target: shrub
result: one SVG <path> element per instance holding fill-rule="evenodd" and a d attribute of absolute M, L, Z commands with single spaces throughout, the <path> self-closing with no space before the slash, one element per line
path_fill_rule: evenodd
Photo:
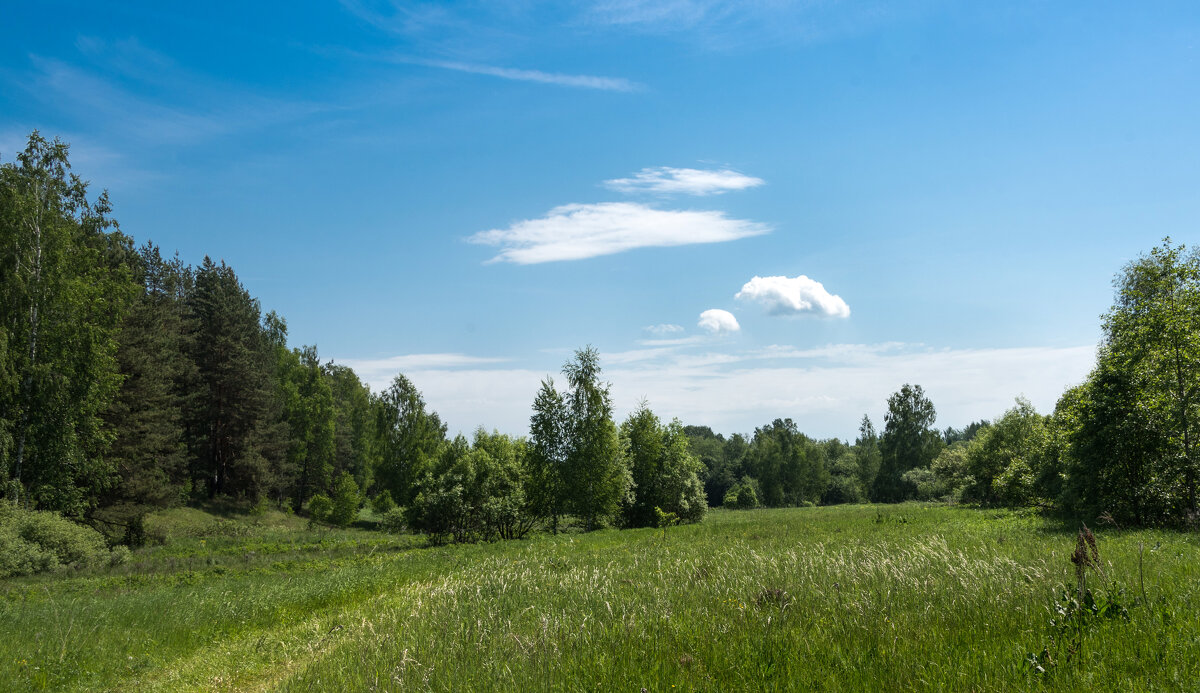
<path fill-rule="evenodd" d="M 95 530 L 75 523 L 55 513 L 41 511 L 23 512 L 19 527 L 19 537 L 53 553 L 61 564 L 83 567 L 100 563 L 107 559 L 108 549 L 103 537 Z"/>
<path fill-rule="evenodd" d="M 109 559 L 109 566 L 114 567 L 122 565 L 128 562 L 131 557 L 131 551 L 127 546 L 119 545 L 112 549 Z"/>
<path fill-rule="evenodd" d="M 723 500 L 724 507 L 732 509 L 752 509 L 758 507 L 759 503 L 758 496 L 755 486 L 754 480 L 749 477 L 743 477 L 742 480 L 729 489 Z"/>
<path fill-rule="evenodd" d="M 385 490 L 372 501 L 372 509 L 377 516 L 382 517 L 397 507 L 389 490 Z"/>
<path fill-rule="evenodd" d="M 380 526 L 382 530 L 389 533 L 398 534 L 403 532 L 407 528 L 406 517 L 404 509 L 397 507 L 393 507 L 380 515 Z"/>
<path fill-rule="evenodd" d="M 40 511 L 28 511 L 0 503 L 0 577 L 30 574 L 54 570 L 66 566 L 81 568 L 105 564 L 110 555 L 105 540 L 96 530 L 73 522 L 56 513 Z"/>
<path fill-rule="evenodd" d="M 333 508 L 333 504 L 331 500 L 323 494 L 316 494 L 309 500 L 309 508 L 310 526 L 317 522 L 323 522 L 327 521 Z"/>
<path fill-rule="evenodd" d="M 931 468 L 919 467 L 907 471 L 901 477 L 904 482 L 916 489 L 915 498 L 922 501 L 930 501 L 939 499 L 947 495 L 949 490 L 936 473 Z"/>
<path fill-rule="evenodd" d="M 54 554 L 13 534 L 0 531 L 0 578 L 38 573 L 57 569 L 60 565 Z"/>
<path fill-rule="evenodd" d="M 328 517 L 331 524 L 344 527 L 348 525 L 355 519 L 360 503 L 360 498 L 358 486 L 349 472 L 342 472 L 335 484 L 331 507 Z"/>

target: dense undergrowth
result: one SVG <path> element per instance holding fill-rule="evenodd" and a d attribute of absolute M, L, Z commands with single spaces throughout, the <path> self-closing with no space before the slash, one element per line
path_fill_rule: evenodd
<path fill-rule="evenodd" d="M 0 689 L 7 690 L 905 690 L 1193 690 L 1200 682 L 1200 540 L 1195 534 L 1097 529 L 1098 559 L 1081 594 L 1073 556 L 1077 528 L 1023 513 L 906 504 L 715 512 L 702 524 L 669 528 L 535 536 L 528 540 L 430 548 L 420 539 L 354 529 L 308 530 L 301 519 L 271 512 L 255 519 L 180 509 L 158 519 L 167 543 L 135 552 L 126 564 L 59 575 L 0 581 Z"/>

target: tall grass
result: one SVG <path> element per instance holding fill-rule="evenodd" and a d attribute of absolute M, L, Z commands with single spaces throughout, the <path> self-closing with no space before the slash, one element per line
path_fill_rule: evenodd
<path fill-rule="evenodd" d="M 0 690 L 643 690 L 1196 690 L 1200 685 L 1200 548 L 1195 535 L 1150 531 L 1098 532 L 1106 576 L 1137 593 L 1139 544 L 1144 544 L 1145 593 L 1124 619 L 1099 620 L 1083 634 L 1077 654 L 1040 671 L 1028 659 L 1052 642 L 1055 596 L 1075 586 L 1074 531 L 1031 515 L 906 504 L 884 509 L 868 506 L 711 513 L 704 523 L 670 530 L 607 531 L 474 546 L 415 548 L 414 540 L 354 531 L 218 540 L 192 538 L 137 557 L 124 572 L 65 579 L 9 581 L 0 604 Z"/>

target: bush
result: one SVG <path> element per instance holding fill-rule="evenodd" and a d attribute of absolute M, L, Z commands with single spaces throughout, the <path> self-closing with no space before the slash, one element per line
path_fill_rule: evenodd
<path fill-rule="evenodd" d="M 355 519 L 360 503 L 359 489 L 351 474 L 343 471 L 335 484 L 331 509 L 329 513 L 329 523 L 343 527 L 348 525 Z"/>
<path fill-rule="evenodd" d="M 401 508 L 397 507 L 393 507 L 380 515 L 380 526 L 382 530 L 389 533 L 398 534 L 404 532 L 407 527 L 405 511 Z"/>
<path fill-rule="evenodd" d="M 333 504 L 331 500 L 323 494 L 316 494 L 309 500 L 309 508 L 310 526 L 317 522 L 323 522 L 327 521 L 333 508 Z"/>
<path fill-rule="evenodd" d="M 752 509 L 758 507 L 759 502 L 754 480 L 749 477 L 743 477 L 742 480 L 729 489 L 723 500 L 723 506 L 730 509 Z"/>
<path fill-rule="evenodd" d="M 102 535 L 94 529 L 75 523 L 54 512 L 28 511 L 0 503 L 0 577 L 46 572 L 66 566 L 81 568 L 101 565 L 109 561 L 110 553 Z"/>
<path fill-rule="evenodd" d="M 915 499 L 922 501 L 931 501 L 940 499 L 946 496 L 950 491 L 945 484 L 931 468 L 919 467 L 907 471 L 901 477 L 903 481 L 915 489 Z"/>
<path fill-rule="evenodd" d="M 107 558 L 108 551 L 106 543 L 101 535 L 93 529 L 72 522 L 56 513 L 36 511 L 24 513 L 25 517 L 20 526 L 19 533 L 21 538 L 55 554 L 61 564 L 83 567 L 100 563 Z"/>
<path fill-rule="evenodd" d="M 44 572 L 57 569 L 61 566 L 54 554 L 13 534 L 0 531 L 0 578 Z"/>
<path fill-rule="evenodd" d="M 109 567 L 116 567 L 124 564 L 128 562 L 132 555 L 130 550 L 127 546 L 119 545 L 112 549 L 109 559 Z"/>
<path fill-rule="evenodd" d="M 372 509 L 377 516 L 382 517 L 392 510 L 396 508 L 396 505 L 389 490 L 385 490 L 372 501 Z"/>

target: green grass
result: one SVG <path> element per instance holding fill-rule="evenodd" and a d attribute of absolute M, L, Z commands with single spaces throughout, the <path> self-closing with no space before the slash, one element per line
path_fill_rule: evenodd
<path fill-rule="evenodd" d="M 92 574 L 0 581 L 0 690 L 571 690 L 637 691 L 824 690 L 1195 690 L 1200 688 L 1200 539 L 1193 533 L 1098 530 L 1105 577 L 1090 577 L 1092 585 L 1117 582 L 1129 619 L 1095 619 L 1075 642 L 1050 626 L 1055 595 L 1074 581 L 1074 530 L 1029 514 L 915 505 L 842 507 L 711 513 L 703 524 L 661 530 L 605 531 L 482 545 L 424 548 L 420 540 L 354 529 L 308 531 L 302 520 L 278 514 L 223 518 L 184 509 L 160 519 L 170 538 L 165 546 L 138 551 L 126 566 Z M 1026 658 L 1049 647 L 1056 663 L 1038 674 Z M 1139 585 L 1139 545 L 1144 546 L 1145 602 Z"/>

